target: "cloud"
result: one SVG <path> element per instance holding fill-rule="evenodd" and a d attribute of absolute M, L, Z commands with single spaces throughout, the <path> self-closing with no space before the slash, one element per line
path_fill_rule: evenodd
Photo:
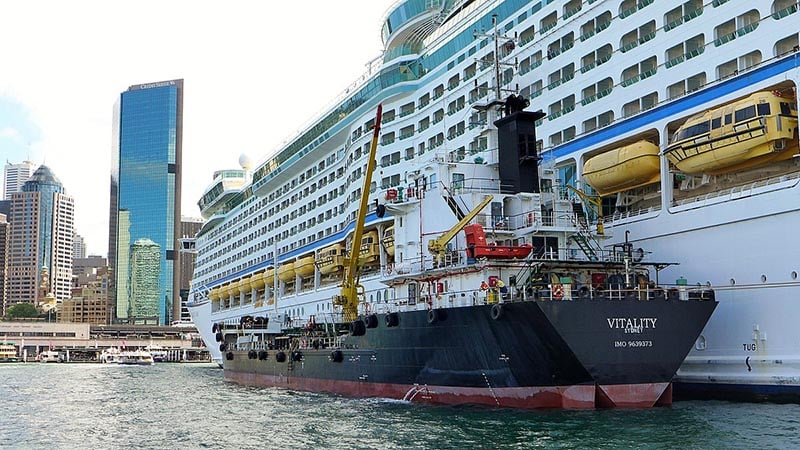
<path fill-rule="evenodd" d="M 21 133 L 17 129 L 10 126 L 6 126 L 0 129 L 0 138 L 11 140 L 18 143 L 24 142 Z"/>
<path fill-rule="evenodd" d="M 29 134 L 21 126 L 0 119 L 0 125 L 15 127 L 30 144 L 31 159 L 38 163 L 44 162 L 54 171 L 76 203 L 76 231 L 86 238 L 90 253 L 107 253 L 108 215 L 112 133 L 112 108 L 119 95 L 131 85 L 180 78 L 185 79 L 182 208 L 185 215 L 200 216 L 196 203 L 217 169 L 237 168 L 239 155 L 246 152 L 257 164 L 316 115 L 365 71 L 365 65 L 381 52 L 380 30 L 382 15 L 395 0 L 354 0 L 298 2 L 241 1 L 221 3 L 201 0 L 191 2 L 129 1 L 84 1 L 81 8 L 64 1 L 8 2 L 0 16 L 0 42 L 14 42 L 3 47 L 3 69 L 0 73 L 0 98 L 12 99 L 24 108 L 26 121 L 42 132 Z M 21 148 L 12 155 L 18 160 L 28 157 Z M 1 146 L 3 159 L 10 156 Z"/>

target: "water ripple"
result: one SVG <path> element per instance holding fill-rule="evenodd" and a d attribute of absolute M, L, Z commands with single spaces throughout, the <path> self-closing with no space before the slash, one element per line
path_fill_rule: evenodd
<path fill-rule="evenodd" d="M 523 411 L 469 407 L 446 407 L 422 405 L 386 399 L 352 399 L 328 395 L 246 387 L 223 381 L 221 370 L 211 365 L 161 364 L 149 367 L 77 364 L 0 364 L 0 446 L 16 448 L 93 449 L 103 448 L 192 449 L 196 448 L 277 449 L 362 448 L 373 449 L 474 448 L 478 449 L 581 448 L 603 449 L 732 448 L 793 448 L 800 425 L 800 405 L 741 404 L 722 402 L 677 402 L 673 407 L 642 410 L 555 411 Z"/>

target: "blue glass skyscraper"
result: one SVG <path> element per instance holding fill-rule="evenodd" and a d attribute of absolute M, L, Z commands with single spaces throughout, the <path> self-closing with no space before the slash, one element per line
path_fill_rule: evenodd
<path fill-rule="evenodd" d="M 145 238 L 153 241 L 160 249 L 158 285 L 151 287 L 159 292 L 146 293 L 158 298 L 158 324 L 167 324 L 180 313 L 179 263 L 176 239 L 180 229 L 181 163 L 183 79 L 132 86 L 122 94 L 114 109 L 115 145 L 112 151 L 111 195 L 109 231 L 109 265 L 113 272 L 114 283 L 109 289 L 109 296 L 114 305 L 115 320 L 123 322 L 136 322 L 153 321 L 157 317 L 138 317 L 132 306 L 131 294 L 142 295 L 131 290 L 131 249 L 135 242 Z"/>

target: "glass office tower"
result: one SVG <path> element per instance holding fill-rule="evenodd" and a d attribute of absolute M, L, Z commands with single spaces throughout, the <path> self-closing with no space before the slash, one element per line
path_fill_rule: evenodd
<path fill-rule="evenodd" d="M 131 323 L 151 323 L 156 320 L 160 324 L 167 324 L 180 314 L 179 257 L 176 240 L 180 232 L 181 160 L 183 80 L 172 80 L 162 82 L 134 85 L 122 93 L 114 108 L 114 147 L 112 151 L 111 196 L 109 231 L 109 266 L 113 271 L 113 283 L 109 288 L 109 297 L 115 306 L 115 321 Z M 132 308 L 136 303 L 135 295 L 145 295 L 140 291 L 136 292 L 132 289 L 138 272 L 131 267 L 133 244 L 145 238 L 156 244 L 159 250 L 159 270 L 158 283 L 149 283 L 147 298 L 158 298 L 157 310 Z M 147 311 L 146 317 L 136 316 Z"/>

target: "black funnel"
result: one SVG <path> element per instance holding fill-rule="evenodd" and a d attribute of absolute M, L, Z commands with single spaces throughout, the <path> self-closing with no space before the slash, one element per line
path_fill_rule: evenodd
<path fill-rule="evenodd" d="M 537 155 L 536 141 L 535 122 L 546 116 L 542 111 L 532 112 L 522 110 L 528 103 L 527 99 L 511 95 L 506 101 L 506 116 L 493 123 L 498 129 L 500 192 L 513 194 L 524 192 L 539 193 L 538 153 Z"/>

